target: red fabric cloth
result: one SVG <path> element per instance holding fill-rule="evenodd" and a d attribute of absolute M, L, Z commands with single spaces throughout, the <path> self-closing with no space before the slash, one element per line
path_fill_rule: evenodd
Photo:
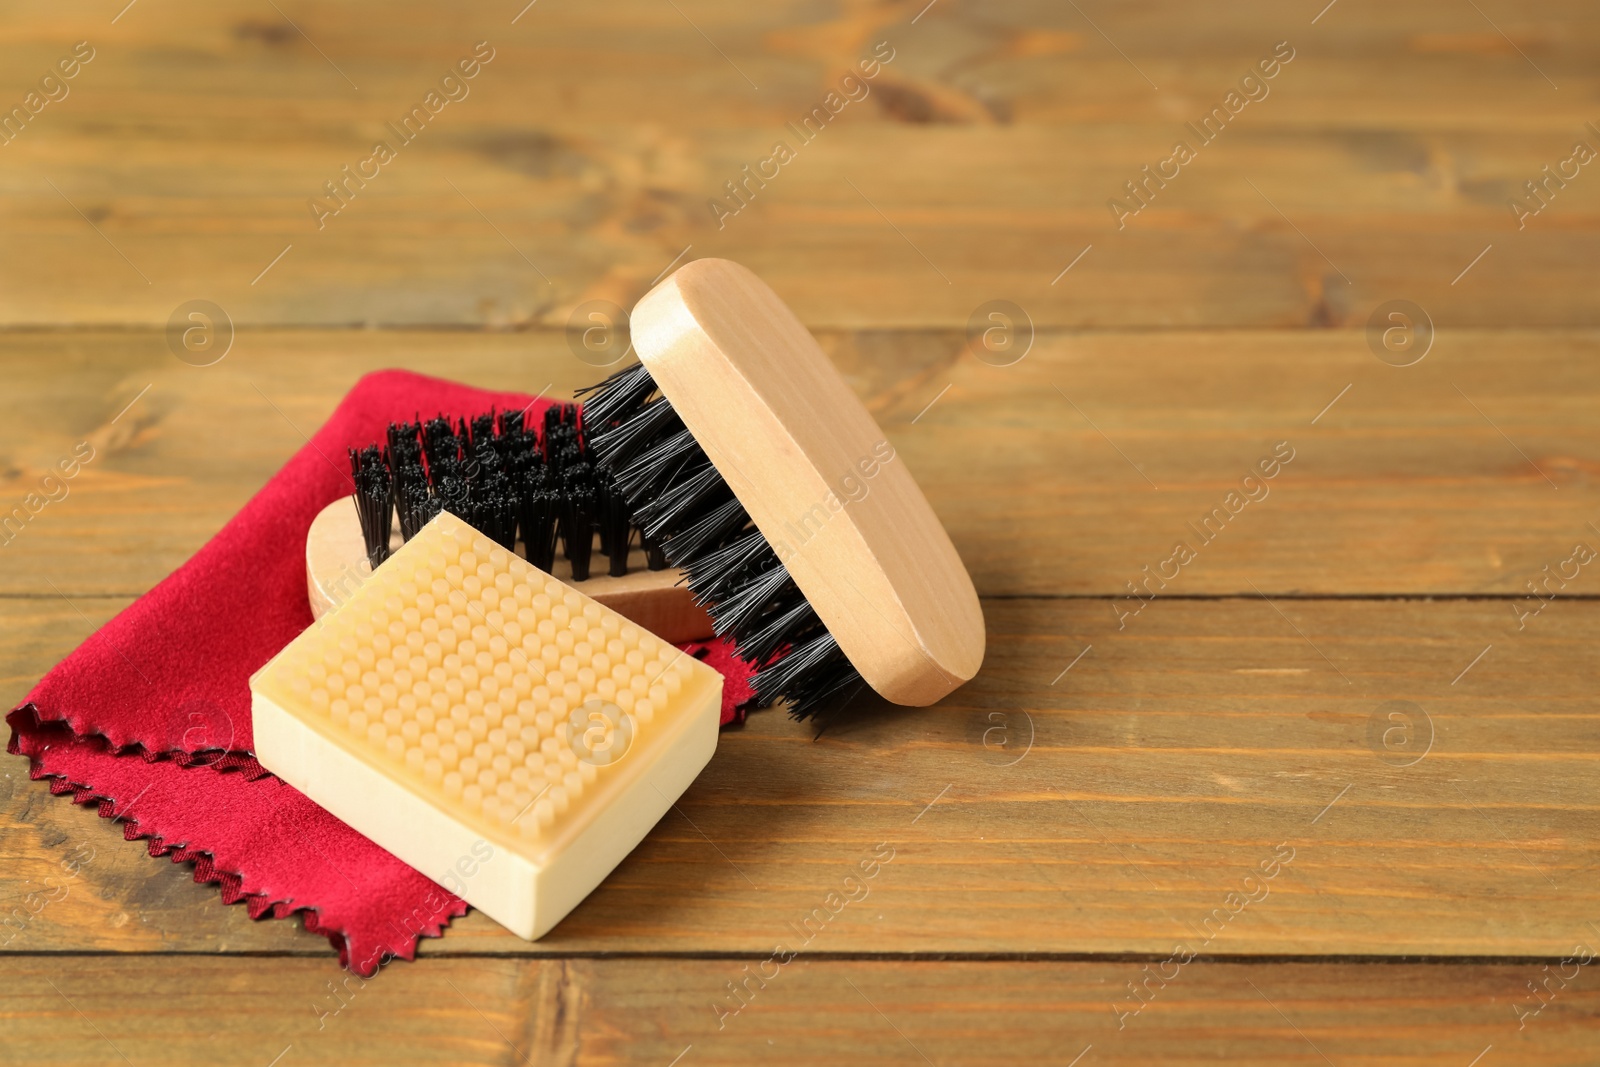
<path fill-rule="evenodd" d="M 530 424 L 548 404 L 520 394 L 491 392 L 397 370 L 363 377 L 310 442 L 194 557 L 108 623 L 47 674 L 8 719 L 13 731 L 8 751 L 28 755 L 33 778 L 50 777 L 54 793 L 72 792 L 79 803 L 98 800 L 102 817 L 123 819 L 126 839 L 150 838 L 149 853 L 196 861 L 195 880 L 219 882 L 224 902 L 246 901 L 251 916 L 303 914 L 306 928 L 327 935 L 351 969 L 370 975 L 386 956 L 412 959 L 419 936 L 436 936 L 466 905 L 262 769 L 253 757 L 248 677 L 312 622 L 306 591 L 303 544 L 311 521 L 325 505 L 351 492 L 346 448 L 382 441 L 388 422 L 443 413 L 453 418 L 528 406 Z M 723 723 L 733 721 L 750 698 L 749 669 L 725 643 L 690 647 L 725 675 Z"/>

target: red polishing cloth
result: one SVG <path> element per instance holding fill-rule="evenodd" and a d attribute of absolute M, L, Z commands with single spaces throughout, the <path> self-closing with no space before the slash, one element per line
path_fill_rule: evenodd
<path fill-rule="evenodd" d="M 194 880 L 220 882 L 224 903 L 246 900 L 250 915 L 284 917 L 303 910 L 306 929 L 326 934 L 348 967 L 368 976 L 388 957 L 413 958 L 419 936 L 435 937 L 467 904 L 386 852 L 260 767 L 253 757 L 248 678 L 312 622 L 306 588 L 304 545 L 310 522 L 327 504 L 352 492 L 346 449 L 382 441 L 389 422 L 443 414 L 456 420 L 491 410 L 527 410 L 530 425 L 549 404 L 520 394 L 492 392 L 400 371 L 385 371 L 362 378 L 312 440 L 193 558 L 114 618 L 47 674 L 8 719 L 13 731 L 8 751 L 29 756 L 33 778 L 50 777 L 53 793 L 73 792 L 78 803 L 99 800 L 101 817 L 123 819 L 126 839 L 150 838 L 149 854 L 196 861 Z M 723 723 L 735 720 L 751 696 L 749 669 L 725 642 L 685 646 L 725 675 Z"/>

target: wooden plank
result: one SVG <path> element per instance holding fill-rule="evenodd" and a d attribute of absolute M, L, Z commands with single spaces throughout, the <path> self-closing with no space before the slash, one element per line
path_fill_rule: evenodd
<path fill-rule="evenodd" d="M 836 953 L 1163 953 L 1179 941 L 1203 942 L 1206 954 L 1552 956 L 1596 935 L 1592 872 L 1600 857 L 1593 760 L 1600 732 L 1586 666 L 1600 630 L 1600 606 L 1591 600 L 1554 604 L 1517 635 L 1505 600 L 1252 600 L 1156 602 L 1119 632 L 1105 600 L 985 600 L 991 653 L 980 677 L 934 709 L 896 709 L 863 695 L 823 734 L 770 711 L 721 736 L 718 753 L 679 806 L 584 904 L 540 943 L 527 944 L 473 915 L 423 953 L 768 952 L 775 940 L 811 933 L 809 950 Z M 40 910 L 7 950 L 286 951 L 327 954 L 326 946 L 287 923 L 253 923 L 101 823 L 19 777 L 20 760 L 10 759 L 14 795 L 0 824 L 17 860 L 4 871 L 2 896 L 16 901 L 82 839 L 98 851 L 76 891 Z M 57 601 L 0 599 L 8 630 L 37 632 L 35 656 L 69 645 L 90 627 Z M 8 649 L 7 679 L 37 674 L 46 663 Z M 83 606 L 98 619 L 114 603 Z"/>
<path fill-rule="evenodd" d="M 0 323 L 161 325 L 186 300 L 213 299 L 242 324 L 558 325 L 591 297 L 630 305 L 685 248 L 748 262 L 814 326 L 961 328 L 978 305 L 1000 296 L 1031 305 L 1042 326 L 1359 326 L 1383 300 L 1405 295 L 1454 325 L 1597 325 L 1597 311 L 1582 283 L 1596 248 L 1600 183 L 1577 178 L 1550 192 L 1551 205 L 1520 230 L 1507 202 L 1584 137 L 1596 91 L 1597 20 L 1583 0 L 1552 0 L 1535 15 L 1495 14 L 1504 38 L 1477 12 L 1446 0 L 1309 17 L 1260 0 L 1217 11 L 1176 3 L 1077 12 L 1037 0 L 995 12 L 969 5 L 862 5 L 824 13 L 799 1 L 758 6 L 630 0 L 599 12 L 557 3 L 512 18 L 409 3 L 389 10 L 382 31 L 365 10 L 178 4 L 167 19 L 132 11 L 112 26 L 94 4 L 27 5 L 0 48 L 6 102 L 17 103 L 78 39 L 91 39 L 97 56 L 10 144 L 0 215 L 11 253 L 0 266 Z M 491 41 L 496 58 L 408 145 L 387 131 L 479 40 Z M 879 40 L 895 50 L 868 97 L 844 109 L 810 144 L 788 133 Z M 1297 55 L 1209 146 L 1188 132 L 1282 39 Z M 1123 229 L 1107 204 L 1185 137 L 1200 155 Z M 386 137 L 397 154 L 320 226 L 308 203 Z M 731 218 L 708 207 L 782 138 L 796 155 Z M 1488 244 L 1496 247 L 1458 286 L 1450 283 Z M 1094 251 L 1058 285 L 1051 282 L 1088 245 Z"/>
<path fill-rule="evenodd" d="M 1527 584 L 1599 537 L 1586 493 L 1599 452 L 1600 336 L 1592 332 L 1448 332 L 1415 367 L 1395 368 L 1375 359 L 1361 333 L 1270 331 L 1076 334 L 1042 333 L 1022 361 L 1002 368 L 978 361 L 952 333 L 824 333 L 823 341 L 932 502 L 983 595 L 1126 595 L 1148 567 L 1173 575 L 1165 594 L 1528 594 Z M 0 593 L 113 595 L 141 593 L 189 558 L 299 446 L 363 372 L 402 366 L 493 387 L 564 396 L 603 373 L 574 357 L 562 335 L 392 331 L 244 331 L 226 359 L 206 369 L 182 364 L 149 332 L 11 333 L 13 388 L 0 395 L 0 515 L 23 504 L 55 463 L 89 440 L 97 457 L 0 552 Z M 1241 481 L 1281 443 L 1296 457 L 1246 505 Z M 1180 540 L 1197 555 L 1187 566 L 1165 564 Z M 1594 593 L 1585 570 L 1563 592 Z"/>
<path fill-rule="evenodd" d="M 860 1062 L 1589 1064 L 1600 1010 L 1583 959 L 1593 957 L 1597 719 L 1585 669 L 1600 621 L 1587 573 L 1554 579 L 1600 539 L 1587 499 L 1595 449 L 1597 309 L 1586 282 L 1599 238 L 1600 185 L 1570 177 L 1520 229 L 1508 202 L 1595 130 L 1600 14 L 1579 0 L 1473 10 L 1452 0 L 1396 5 L 1007 4 L 745 5 L 641 0 L 496 11 L 192 3 L 125 10 L 28 0 L 0 42 L 0 110 L 17 103 L 77 40 L 93 41 L 96 59 L 8 145 L 1 201 L 0 323 L 8 389 L 0 391 L 0 515 L 85 441 L 96 456 L 0 553 L 0 683 L 10 701 L 88 632 L 186 558 L 285 460 L 361 372 L 390 364 L 561 397 L 594 377 L 557 332 L 582 300 L 631 304 L 671 262 L 717 254 L 756 268 L 815 330 L 925 488 L 984 594 L 991 657 L 977 681 L 932 710 L 892 709 L 864 696 L 821 735 L 769 712 L 722 736 L 719 755 L 670 818 L 549 939 L 529 946 L 476 913 L 372 983 L 346 982 L 321 940 L 290 922 L 259 922 L 0 759 L 0 1061 L 384 1062 L 519 1063 Z M 482 39 L 498 50 L 470 89 L 320 228 L 306 203 Z M 1281 39 L 1297 50 L 1271 87 L 1121 228 L 1107 206 Z M 709 208 L 880 39 L 896 48 L 865 101 L 853 104 L 732 216 Z M 239 327 L 227 359 L 207 369 L 179 364 L 160 328 L 191 299 L 215 300 Z M 1361 331 L 1385 300 L 1417 301 L 1440 331 L 1426 360 L 1404 369 L 1381 364 Z M 997 298 L 1016 303 L 1039 334 L 1021 363 L 988 366 L 964 338 Z M 1273 449 L 1294 449 L 1266 499 L 1214 510 Z M 782 943 L 802 951 L 731 1015 L 727 994 Z M 1181 539 L 1196 557 L 1151 580 Z"/>
<path fill-rule="evenodd" d="M 392 966 L 371 982 L 349 981 L 328 962 L 276 959 L 44 957 L 0 960 L 0 1015 L 8 1032 L 0 1062 L 19 1065 L 69 1057 L 77 1062 L 194 1062 L 387 1064 L 402 1047 L 406 1063 L 493 1064 L 810 1064 L 830 1062 L 1138 1064 L 1163 1063 L 1430 1065 L 1457 1067 L 1472 1063 L 1592 1064 L 1600 997 L 1588 968 L 1556 961 L 1495 964 L 1243 964 L 1196 961 L 1164 968 L 1171 982 L 1150 981 L 1150 1001 L 1134 1016 L 1128 987 L 1165 962 L 943 962 L 818 960 L 800 956 L 783 965 L 757 960 L 437 960 Z M 1527 987 L 1552 972 L 1570 976 L 1564 986 L 1552 979 L 1543 1009 Z M 747 1000 L 736 1014 L 726 1008 L 733 982 L 748 982 Z"/>

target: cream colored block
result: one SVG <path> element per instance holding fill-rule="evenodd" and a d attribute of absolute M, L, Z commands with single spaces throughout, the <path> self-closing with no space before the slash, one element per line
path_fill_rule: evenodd
<path fill-rule="evenodd" d="M 444 512 L 407 543 L 345 600 L 291 643 L 251 679 L 255 751 L 261 764 L 405 862 L 445 885 L 523 938 L 540 938 L 594 889 L 674 803 L 715 752 L 723 681 L 719 673 L 500 547 L 456 517 Z"/>

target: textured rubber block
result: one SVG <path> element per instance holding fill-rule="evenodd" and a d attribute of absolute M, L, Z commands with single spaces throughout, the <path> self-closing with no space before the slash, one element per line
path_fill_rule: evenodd
<path fill-rule="evenodd" d="M 443 512 L 385 562 L 351 597 L 293 641 L 250 680 L 256 756 L 263 765 L 363 834 L 526 939 L 540 938 L 591 892 L 666 812 L 709 761 L 717 741 L 723 679 L 719 673 L 500 547 L 453 515 Z"/>

